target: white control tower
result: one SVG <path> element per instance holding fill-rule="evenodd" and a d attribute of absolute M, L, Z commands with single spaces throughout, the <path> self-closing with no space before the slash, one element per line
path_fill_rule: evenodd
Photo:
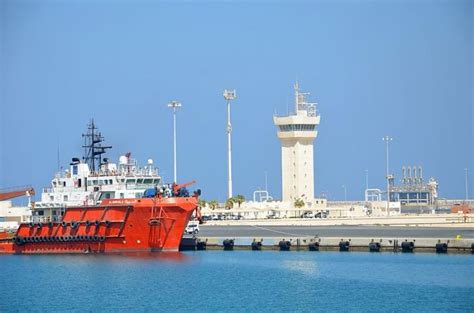
<path fill-rule="evenodd" d="M 320 122 L 320 116 L 316 110 L 316 103 L 310 103 L 306 101 L 306 97 L 310 94 L 300 92 L 298 82 L 294 85 L 295 93 L 295 113 L 282 117 L 274 116 L 274 122 L 278 129 L 277 136 L 281 140 L 282 172 L 282 201 L 293 201 L 299 198 L 305 201 L 314 201 L 314 178 L 313 155 L 313 142 L 317 135 L 316 127 Z"/>

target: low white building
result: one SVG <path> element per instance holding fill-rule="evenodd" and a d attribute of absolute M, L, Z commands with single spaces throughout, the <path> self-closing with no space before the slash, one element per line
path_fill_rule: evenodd
<path fill-rule="evenodd" d="M 16 230 L 19 226 L 20 223 L 26 222 L 30 221 L 31 217 L 31 211 L 30 207 L 26 206 L 13 206 L 12 201 L 0 201 L 0 230 Z"/>

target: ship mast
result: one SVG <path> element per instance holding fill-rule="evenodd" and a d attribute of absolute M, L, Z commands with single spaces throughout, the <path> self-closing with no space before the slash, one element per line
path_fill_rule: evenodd
<path fill-rule="evenodd" d="M 106 150 L 112 148 L 112 146 L 102 146 L 102 142 L 105 140 L 101 133 L 95 125 L 93 118 L 88 126 L 88 130 L 86 134 L 81 134 L 84 139 L 84 154 L 83 158 L 84 162 L 88 164 L 90 169 L 94 172 L 100 168 L 102 158 L 102 154 L 106 153 Z"/>

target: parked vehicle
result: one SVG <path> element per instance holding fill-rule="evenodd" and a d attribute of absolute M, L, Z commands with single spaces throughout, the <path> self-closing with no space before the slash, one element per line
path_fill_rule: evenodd
<path fill-rule="evenodd" d="M 199 233 L 199 221 L 189 221 L 187 226 L 185 230 L 185 233 L 188 234 L 195 234 Z"/>
<path fill-rule="evenodd" d="M 319 212 L 317 213 L 316 213 L 314 217 L 317 218 L 327 218 L 327 213 L 325 212 Z"/>

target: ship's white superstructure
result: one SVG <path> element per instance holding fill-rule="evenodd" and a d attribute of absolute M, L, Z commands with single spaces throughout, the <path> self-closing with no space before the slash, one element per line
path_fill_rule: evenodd
<path fill-rule="evenodd" d="M 99 158 L 95 156 L 103 154 L 108 147 L 99 146 L 103 139 L 100 133 L 93 134 L 96 130 L 93 120 L 89 126 L 92 134 L 83 135 L 90 138 L 89 142 L 84 145 L 88 154 L 81 160 L 77 158 L 73 158 L 69 168 L 56 174 L 51 182 L 51 186 L 42 190 L 41 200 L 32 204 L 33 221 L 55 221 L 60 220 L 65 208 L 72 206 L 94 205 L 100 203 L 103 199 L 136 198 L 142 197 L 146 189 L 155 188 L 163 188 L 161 178 L 158 174 L 158 170 L 153 164 L 153 160 L 149 159 L 146 166 L 140 168 L 136 160 L 132 159 L 130 153 L 120 156 L 118 164 L 109 162 L 108 158 Z"/>
<path fill-rule="evenodd" d="M 313 155 L 313 142 L 317 136 L 316 126 L 320 124 L 320 116 L 316 110 L 316 103 L 310 103 L 306 101 L 306 97 L 310 93 L 303 93 L 299 91 L 298 83 L 295 84 L 295 113 L 287 116 L 280 117 L 274 116 L 274 123 L 278 128 L 277 134 L 281 141 L 282 175 L 282 201 L 294 201 L 299 199 L 309 202 L 314 202 L 314 178 Z"/>

